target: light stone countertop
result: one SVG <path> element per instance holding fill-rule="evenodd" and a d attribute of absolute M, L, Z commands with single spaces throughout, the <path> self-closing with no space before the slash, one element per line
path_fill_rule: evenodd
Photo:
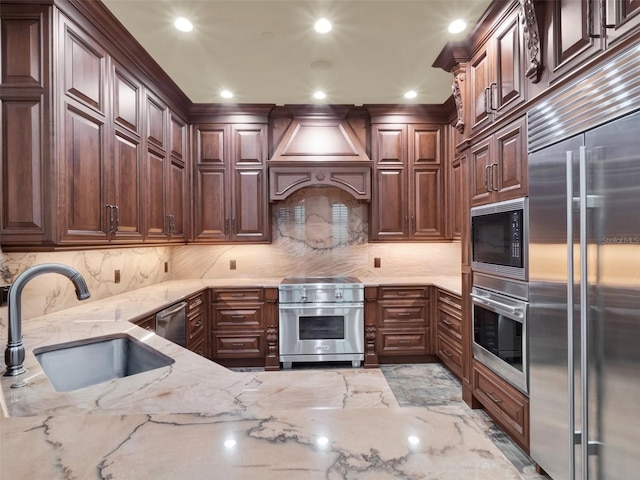
<path fill-rule="evenodd" d="M 281 279 L 185 280 L 166 282 L 27 321 L 23 327 L 27 387 L 9 388 L 16 378 L 2 377 L 2 417 L 0 425 L 0 478 L 157 479 L 205 478 L 224 479 L 377 479 L 384 478 L 493 479 L 521 479 L 517 471 L 460 407 L 400 408 L 379 369 L 297 370 L 274 372 L 233 372 L 128 322 L 207 288 L 218 286 L 277 286 Z M 123 331 L 176 360 L 173 365 L 70 392 L 54 392 L 31 350 L 37 347 Z M 457 294 L 455 280 L 439 282 L 414 277 L 407 279 L 375 279 L 380 284 L 435 284 Z M 376 284 L 367 278 L 365 285 Z"/>

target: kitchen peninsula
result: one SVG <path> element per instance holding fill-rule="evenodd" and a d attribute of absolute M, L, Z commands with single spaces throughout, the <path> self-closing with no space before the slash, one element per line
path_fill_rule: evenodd
<path fill-rule="evenodd" d="M 457 478 L 519 479 L 519 474 L 460 407 L 400 408 L 379 369 L 312 370 L 281 372 L 233 372 L 128 322 L 205 289 L 219 285 L 213 280 L 183 280 L 166 282 L 34 319 L 24 323 L 27 387 L 10 388 L 17 378 L 2 377 L 2 478 L 292 478 L 379 478 L 381 472 L 389 477 L 417 478 L 429 472 L 438 479 Z M 35 347 L 121 332 L 125 332 L 176 360 L 171 366 L 66 393 L 54 392 L 32 352 Z M 276 285 L 281 279 L 251 279 L 251 283 L 267 287 Z M 439 282 L 456 291 L 455 280 L 444 277 Z M 436 283 L 438 279 L 418 278 L 419 283 Z"/>

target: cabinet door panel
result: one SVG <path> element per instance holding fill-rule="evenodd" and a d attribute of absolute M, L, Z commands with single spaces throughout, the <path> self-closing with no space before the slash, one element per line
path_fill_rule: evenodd
<path fill-rule="evenodd" d="M 117 238 L 140 241 L 142 237 L 141 233 L 140 192 L 138 182 L 140 178 L 140 167 L 141 163 L 140 154 L 140 145 L 138 139 L 128 138 L 116 131 L 115 140 L 113 162 L 114 193 L 111 197 L 113 202 L 118 208 L 119 216 Z"/>
<path fill-rule="evenodd" d="M 19 18 L 12 18 L 7 9 L 3 11 L 0 29 L 3 33 L 0 48 L 2 62 L 1 69 L 3 86 L 16 85 L 42 87 L 44 80 L 41 67 L 45 64 L 42 57 L 43 35 L 43 19 L 40 15 L 39 7 L 30 6 L 33 11 L 31 15 L 20 14 Z"/>
<path fill-rule="evenodd" d="M 64 63 L 65 67 L 64 82 L 65 93 L 86 105 L 104 114 L 105 106 L 104 98 L 105 88 L 106 54 L 89 38 L 72 29 L 71 24 L 64 24 L 64 31 Z"/>
<path fill-rule="evenodd" d="M 0 174 L 2 181 L 2 201 L 3 209 L 1 213 L 3 233 L 9 230 L 24 233 L 43 233 L 44 227 L 43 167 L 44 168 L 43 149 L 42 114 L 41 97 L 33 100 L 9 101 L 2 101 L 2 138 L 4 144 L 2 148 L 2 170 Z"/>
<path fill-rule="evenodd" d="M 499 177 L 494 180 L 494 187 L 498 189 L 499 200 L 504 200 L 527 195 L 528 188 L 527 167 L 526 134 L 525 118 L 507 127 L 496 134 L 496 153 L 497 173 L 493 173 Z"/>
<path fill-rule="evenodd" d="M 459 157 L 453 160 L 450 170 L 450 176 L 447 195 L 448 195 L 448 221 L 450 222 L 451 234 L 453 239 L 461 239 L 463 218 L 463 190 L 466 186 L 463 181 L 463 172 L 462 159 Z"/>
<path fill-rule="evenodd" d="M 165 137 L 167 108 L 158 100 L 148 94 L 147 99 L 147 138 L 148 142 L 162 149 L 165 149 L 166 135 Z"/>
<path fill-rule="evenodd" d="M 471 206 L 486 203 L 490 200 L 490 192 L 488 188 L 490 178 L 491 158 L 491 137 L 477 144 L 471 152 L 470 172 L 471 178 Z"/>
<path fill-rule="evenodd" d="M 376 171 L 375 186 L 375 195 L 371 202 L 374 203 L 372 210 L 372 235 L 374 239 L 381 240 L 390 237 L 404 237 L 407 233 L 408 216 L 407 211 L 405 170 L 401 168 L 399 169 L 379 169 Z"/>
<path fill-rule="evenodd" d="M 266 193 L 265 175 L 263 170 L 255 170 L 235 169 L 235 193 L 234 210 L 232 220 L 235 240 L 258 241 L 267 239 L 268 225 L 268 203 Z"/>
<path fill-rule="evenodd" d="M 94 242 L 107 241 L 107 235 L 105 229 L 105 196 L 103 179 L 108 177 L 108 173 L 104 168 L 104 124 L 102 120 L 93 118 L 86 114 L 67 105 L 65 115 L 64 167 L 61 172 L 61 177 L 65 184 L 65 190 L 64 200 L 66 208 L 65 225 L 62 236 L 62 240 L 85 239 Z"/>
<path fill-rule="evenodd" d="M 487 123 L 490 119 L 489 113 L 487 109 L 487 96 L 486 89 L 491 85 L 491 60 L 486 47 L 474 57 L 469 64 L 470 83 L 469 85 L 470 93 L 469 97 L 470 115 L 470 122 L 472 130 L 478 129 Z"/>
<path fill-rule="evenodd" d="M 435 238 L 444 238 L 443 225 L 443 212 L 442 173 L 440 168 L 430 169 L 414 169 L 413 174 L 413 197 L 411 200 L 414 208 L 414 212 L 411 216 L 411 233 L 416 238 L 426 237 Z"/>
<path fill-rule="evenodd" d="M 228 148 L 225 143 L 228 133 L 228 127 L 223 125 L 218 126 L 197 126 L 195 134 L 195 158 L 198 164 L 203 165 L 214 165 L 221 166 L 228 163 Z"/>
<path fill-rule="evenodd" d="M 409 163 L 412 165 L 439 165 L 441 162 L 441 128 L 438 126 L 413 126 L 409 129 L 412 140 L 412 147 L 410 152 Z"/>
<path fill-rule="evenodd" d="M 136 81 L 119 66 L 115 65 L 113 71 L 113 118 L 115 123 L 123 127 L 128 129 L 134 133 L 139 134 L 140 114 L 140 103 L 141 87 Z"/>
<path fill-rule="evenodd" d="M 383 126 L 374 126 L 372 134 L 374 143 L 373 148 L 373 159 L 378 164 L 404 164 L 406 156 L 405 152 L 406 146 L 406 125 L 385 125 Z"/>
<path fill-rule="evenodd" d="M 226 209 L 228 195 L 227 190 L 226 174 L 225 170 L 212 170 L 201 168 L 197 171 L 197 200 L 195 220 L 195 240 L 224 240 L 227 236 L 227 230 L 228 226 L 227 221 L 229 216 Z"/>
<path fill-rule="evenodd" d="M 186 239 L 185 224 L 186 226 L 186 217 L 185 208 L 186 204 L 185 195 L 187 173 L 184 164 L 172 158 L 170 162 L 170 169 L 167 190 L 167 214 L 173 216 L 172 223 L 172 228 L 170 234 L 172 240 L 179 241 Z"/>
<path fill-rule="evenodd" d="M 170 152 L 171 156 L 184 162 L 185 158 L 186 142 L 186 123 L 174 115 L 171 115 L 170 124 L 170 139 L 171 143 L 170 148 Z"/>
<path fill-rule="evenodd" d="M 166 157 L 161 153 L 149 149 L 146 155 L 144 193 L 146 213 L 146 221 L 145 234 L 147 240 L 156 241 L 166 238 L 166 222 L 164 200 L 164 181 Z"/>
<path fill-rule="evenodd" d="M 264 164 L 266 153 L 264 138 L 266 132 L 264 126 L 233 126 L 234 138 L 234 161 L 236 166 L 249 165 L 254 166 Z"/>
<path fill-rule="evenodd" d="M 496 36 L 495 47 L 496 79 L 494 92 L 492 92 L 494 104 L 493 108 L 500 112 L 506 108 L 522 102 L 524 99 L 523 89 L 524 85 L 523 79 L 522 50 L 521 40 L 522 36 L 520 18 L 518 15 L 514 15 Z"/>

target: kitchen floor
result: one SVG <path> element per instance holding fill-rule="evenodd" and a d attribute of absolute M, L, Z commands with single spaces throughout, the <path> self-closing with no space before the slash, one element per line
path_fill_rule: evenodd
<path fill-rule="evenodd" d="M 535 470 L 534 462 L 501 430 L 482 409 L 472 410 L 462 401 L 460 383 L 442 364 L 429 364 L 410 364 L 386 365 L 379 367 L 383 374 L 400 407 L 410 407 L 435 408 L 443 406 L 456 406 L 467 412 L 469 416 L 491 441 L 517 469 L 525 480 L 549 480 L 550 477 L 538 475 Z M 348 368 L 348 365 L 334 364 L 307 364 L 299 363 L 294 365 L 292 371 L 340 368 Z M 241 371 L 261 371 L 262 369 L 239 369 L 232 370 Z"/>

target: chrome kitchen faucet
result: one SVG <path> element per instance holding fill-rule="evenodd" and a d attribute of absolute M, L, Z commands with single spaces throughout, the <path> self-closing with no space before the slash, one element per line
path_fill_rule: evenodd
<path fill-rule="evenodd" d="M 75 287 L 78 300 L 88 299 L 90 295 L 85 281 L 81 274 L 71 267 L 61 264 L 46 263 L 34 266 L 26 270 L 16 278 L 9 291 L 8 310 L 8 341 L 4 356 L 7 369 L 3 376 L 16 376 L 27 372 L 23 365 L 25 352 L 22 340 L 21 300 L 22 290 L 31 279 L 44 273 L 57 273 L 65 276 L 71 280 Z"/>

